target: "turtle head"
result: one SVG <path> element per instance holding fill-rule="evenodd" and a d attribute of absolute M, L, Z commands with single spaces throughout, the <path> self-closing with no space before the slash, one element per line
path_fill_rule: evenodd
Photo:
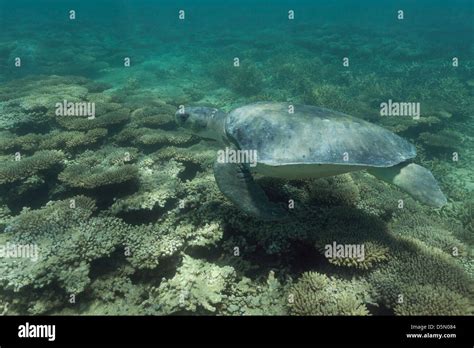
<path fill-rule="evenodd" d="M 176 122 L 179 126 L 184 128 L 189 132 L 198 136 L 217 140 L 221 140 L 225 135 L 224 128 L 224 124 L 226 113 L 220 110 L 215 108 L 197 106 L 195 107 L 183 107 L 178 110 L 175 115 Z"/>

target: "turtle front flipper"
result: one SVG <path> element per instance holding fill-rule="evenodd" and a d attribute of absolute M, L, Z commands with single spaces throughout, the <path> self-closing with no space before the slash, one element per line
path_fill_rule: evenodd
<path fill-rule="evenodd" d="M 246 213 L 263 220 L 271 221 L 272 220 L 279 220 L 285 217 L 287 213 L 283 208 L 274 203 L 270 202 L 262 188 L 255 182 L 249 169 L 246 165 L 237 163 L 223 163 L 215 162 L 214 167 L 214 175 L 218 186 L 222 193 L 233 203 Z"/>

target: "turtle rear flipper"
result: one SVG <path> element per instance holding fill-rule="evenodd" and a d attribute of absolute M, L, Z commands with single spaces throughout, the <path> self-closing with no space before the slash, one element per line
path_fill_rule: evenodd
<path fill-rule="evenodd" d="M 264 191 L 254 180 L 247 166 L 243 164 L 235 163 L 223 163 L 215 162 L 214 167 L 214 175 L 218 186 L 222 193 L 232 202 L 245 212 L 260 219 L 269 221 L 282 219 L 287 216 L 287 212 L 281 207 L 274 203 L 270 202 Z"/>
<path fill-rule="evenodd" d="M 446 198 L 440 189 L 436 180 L 428 169 L 413 163 L 402 163 L 391 167 L 369 168 L 368 172 L 378 178 L 389 183 L 394 184 L 417 200 L 432 207 L 439 208 L 446 204 L 447 202 Z"/>

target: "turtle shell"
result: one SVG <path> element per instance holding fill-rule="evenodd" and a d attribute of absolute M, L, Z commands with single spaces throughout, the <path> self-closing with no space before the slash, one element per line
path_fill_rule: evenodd
<path fill-rule="evenodd" d="M 416 156 L 416 149 L 412 144 L 392 132 L 374 124 L 339 112 L 319 107 L 303 105 L 294 105 L 294 113 L 289 113 L 289 103 L 261 102 L 248 105 L 235 109 L 228 114 L 225 125 L 225 129 L 228 139 L 241 149 L 257 151 L 258 163 L 274 166 L 302 164 L 327 164 L 350 165 L 378 167 L 389 167 L 405 161 Z"/>

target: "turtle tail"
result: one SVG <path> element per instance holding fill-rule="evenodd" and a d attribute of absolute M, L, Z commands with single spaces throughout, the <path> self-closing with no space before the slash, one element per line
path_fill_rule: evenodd
<path fill-rule="evenodd" d="M 412 163 L 402 163 L 392 167 L 375 167 L 368 169 L 368 172 L 378 178 L 384 181 L 395 185 L 419 201 L 432 207 L 439 208 L 445 205 L 447 201 L 445 196 L 439 187 L 438 183 L 429 170 L 419 165 Z"/>

